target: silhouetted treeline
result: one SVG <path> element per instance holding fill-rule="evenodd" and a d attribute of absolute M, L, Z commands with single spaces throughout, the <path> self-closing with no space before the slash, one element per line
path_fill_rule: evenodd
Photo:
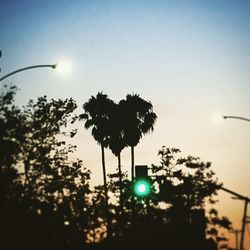
<path fill-rule="evenodd" d="M 170 249 L 174 250 L 185 249 L 199 249 L 210 250 L 217 249 L 217 240 L 227 241 L 219 235 L 219 227 L 230 228 L 230 221 L 225 217 L 220 218 L 215 208 L 208 213 L 204 209 L 205 202 L 215 203 L 213 198 L 219 186 L 209 163 L 203 162 L 197 157 L 180 157 L 178 149 L 164 147 L 159 151 L 160 161 L 159 166 L 151 165 L 151 187 L 153 191 L 148 198 L 138 198 L 134 196 L 132 189 L 133 182 L 122 169 L 120 153 L 125 146 L 131 147 L 131 174 L 133 178 L 134 166 L 134 148 L 138 143 L 143 134 L 152 131 L 156 118 L 152 104 L 137 95 L 127 95 L 126 99 L 116 104 L 101 92 L 84 104 L 84 114 L 76 117 L 75 112 L 77 105 L 73 99 L 60 100 L 50 100 L 45 96 L 29 102 L 25 107 L 20 108 L 15 105 L 14 99 L 17 88 L 13 87 L 5 87 L 0 97 L 0 232 L 0 249 L 58 249 L 62 250 L 87 249 Z M 85 118 L 85 128 L 91 128 L 95 140 L 101 145 L 102 155 L 102 167 L 96 170 L 103 171 L 104 185 L 89 187 L 90 171 L 84 167 L 81 160 L 72 160 L 71 154 L 75 152 L 76 146 L 68 144 L 65 136 L 73 137 L 78 131 L 67 126 Z M 118 158 L 117 170 L 107 176 L 104 153 L 104 148 L 110 148 Z"/>

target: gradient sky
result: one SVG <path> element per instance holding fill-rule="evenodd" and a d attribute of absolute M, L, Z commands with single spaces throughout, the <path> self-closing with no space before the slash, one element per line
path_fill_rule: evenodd
<path fill-rule="evenodd" d="M 143 98 L 151 101 L 158 118 L 154 133 L 143 138 L 135 151 L 135 164 L 158 164 L 157 152 L 163 145 L 180 148 L 184 155 L 195 155 L 206 161 L 210 161 L 220 181 L 228 188 L 246 196 L 250 197 L 250 123 L 240 120 L 225 120 L 220 123 L 213 122 L 212 116 L 217 113 L 250 117 L 250 0 L 211 0 L 207 1 L 181 0 L 74 0 L 70 1 L 64 0 L 0 0 L 0 48 L 3 54 L 0 60 L 1 76 L 21 67 L 39 64 L 51 64 L 66 60 L 72 64 L 72 72 L 67 75 L 61 75 L 50 69 L 39 69 L 27 71 L 8 78 L 4 82 L 17 85 L 20 89 L 17 98 L 17 104 L 24 105 L 28 100 L 45 94 L 54 98 L 65 98 L 72 97 L 78 101 L 80 111 L 83 103 L 99 91 L 106 93 L 111 99 L 118 101 L 130 93 L 138 93 Z M 81 127 L 79 133 L 73 142 L 79 146 L 77 154 L 93 172 L 93 180 L 97 183 L 102 181 L 100 150 L 90 135 L 90 131 L 86 131 Z M 231 195 L 221 192 L 217 206 L 222 214 L 230 217 L 237 228 L 241 225 L 243 202 L 231 199 Z M 118 162 L 111 153 L 107 153 L 107 166 L 109 172 L 113 172 Z M 130 164 L 129 148 L 122 153 L 123 169 L 129 170 Z M 247 249 L 250 249 L 249 233 L 246 233 Z"/>

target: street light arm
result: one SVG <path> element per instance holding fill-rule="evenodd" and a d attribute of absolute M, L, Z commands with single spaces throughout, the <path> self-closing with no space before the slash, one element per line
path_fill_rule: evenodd
<path fill-rule="evenodd" d="M 224 119 L 231 118 L 235 119 L 239 119 L 250 122 L 250 119 L 242 117 L 236 116 L 223 116 Z"/>
<path fill-rule="evenodd" d="M 235 196 L 239 199 L 244 200 L 248 202 L 250 202 L 250 199 L 247 197 L 237 193 L 222 186 L 218 188 L 220 188 L 220 189 Z"/>
<path fill-rule="evenodd" d="M 14 74 L 18 73 L 22 71 L 31 69 L 36 68 L 49 67 L 55 69 L 57 65 L 55 64 L 51 65 L 47 64 L 49 65 L 36 65 L 22 68 L 14 71 L 8 74 L 3 76 L 3 77 L 0 78 L 0 82 L 1 81 Z"/>

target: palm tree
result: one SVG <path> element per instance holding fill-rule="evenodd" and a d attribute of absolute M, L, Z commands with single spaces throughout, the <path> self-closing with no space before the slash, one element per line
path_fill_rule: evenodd
<path fill-rule="evenodd" d="M 114 102 L 110 99 L 109 99 L 107 95 L 100 92 L 95 96 L 97 97 L 92 96 L 83 106 L 85 113 L 80 115 L 79 118 L 86 120 L 85 125 L 84 125 L 86 129 L 92 128 L 92 135 L 97 142 L 97 143 L 101 145 L 102 164 L 103 176 L 104 187 L 105 191 L 106 207 L 106 211 L 107 219 L 109 220 L 108 211 L 108 197 L 107 180 L 106 176 L 105 157 L 105 149 L 108 145 L 109 134 L 110 114 L 113 110 Z M 110 226 L 110 222 L 108 221 L 108 227 Z"/>
<path fill-rule="evenodd" d="M 153 106 L 150 101 L 146 101 L 136 94 L 131 94 L 133 95 L 128 94 L 125 100 L 121 100 L 119 104 L 120 106 L 120 111 L 123 115 L 123 119 L 124 139 L 127 145 L 131 147 L 131 179 L 134 180 L 134 148 L 139 142 L 142 136 L 152 131 L 153 131 L 155 122 L 156 122 L 157 116 L 153 111 Z"/>
<path fill-rule="evenodd" d="M 114 104 L 112 112 L 110 118 L 109 134 L 109 138 L 108 141 L 109 147 L 112 152 L 118 159 L 118 168 L 120 187 L 120 200 L 121 212 L 123 212 L 123 203 L 122 184 L 122 180 L 121 159 L 121 152 L 124 148 L 126 145 L 124 138 L 123 123 L 122 115 L 123 115 L 120 111 L 120 106 L 116 104 Z"/>

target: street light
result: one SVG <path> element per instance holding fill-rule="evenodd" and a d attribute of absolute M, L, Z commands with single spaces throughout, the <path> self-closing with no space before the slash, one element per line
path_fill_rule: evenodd
<path fill-rule="evenodd" d="M 233 119 L 238 119 L 250 122 L 250 119 L 244 117 L 234 116 L 223 116 L 224 119 L 232 118 Z"/>
<path fill-rule="evenodd" d="M 5 75 L 4 76 L 0 78 L 0 82 L 1 81 L 12 75 L 13 75 L 22 71 L 31 69 L 36 68 L 41 68 L 48 67 L 54 69 L 57 67 L 57 64 L 51 64 L 53 65 L 48 64 L 46 65 L 38 65 L 30 66 L 22 68 L 21 68 L 10 73 Z"/>
<path fill-rule="evenodd" d="M 241 237 L 240 242 L 240 250 L 243 250 L 244 248 L 244 239 L 245 229 L 247 221 L 247 211 L 248 203 L 250 203 L 250 199 L 249 198 L 237 193 L 226 188 L 222 186 L 222 187 L 219 188 L 226 192 L 234 195 L 237 199 L 242 200 L 246 201 L 245 202 L 244 205 L 244 209 L 242 221 Z"/>
<path fill-rule="evenodd" d="M 239 199 L 243 200 L 245 201 L 243 217 L 242 222 L 241 236 L 240 245 L 240 250 L 243 250 L 244 248 L 244 240 L 245 228 L 247 221 L 247 207 L 250 200 L 248 197 L 245 197 L 225 188 L 221 187 L 221 189 L 234 195 Z M 228 119 L 228 118 L 244 120 L 245 121 L 250 122 L 250 119 L 244 117 L 236 116 L 223 116 L 224 119 Z"/>
<path fill-rule="evenodd" d="M 56 63 L 56 71 L 60 73 L 62 75 L 68 75 L 72 70 L 72 65 L 69 61 L 64 60 L 60 61 L 57 65 Z"/>

